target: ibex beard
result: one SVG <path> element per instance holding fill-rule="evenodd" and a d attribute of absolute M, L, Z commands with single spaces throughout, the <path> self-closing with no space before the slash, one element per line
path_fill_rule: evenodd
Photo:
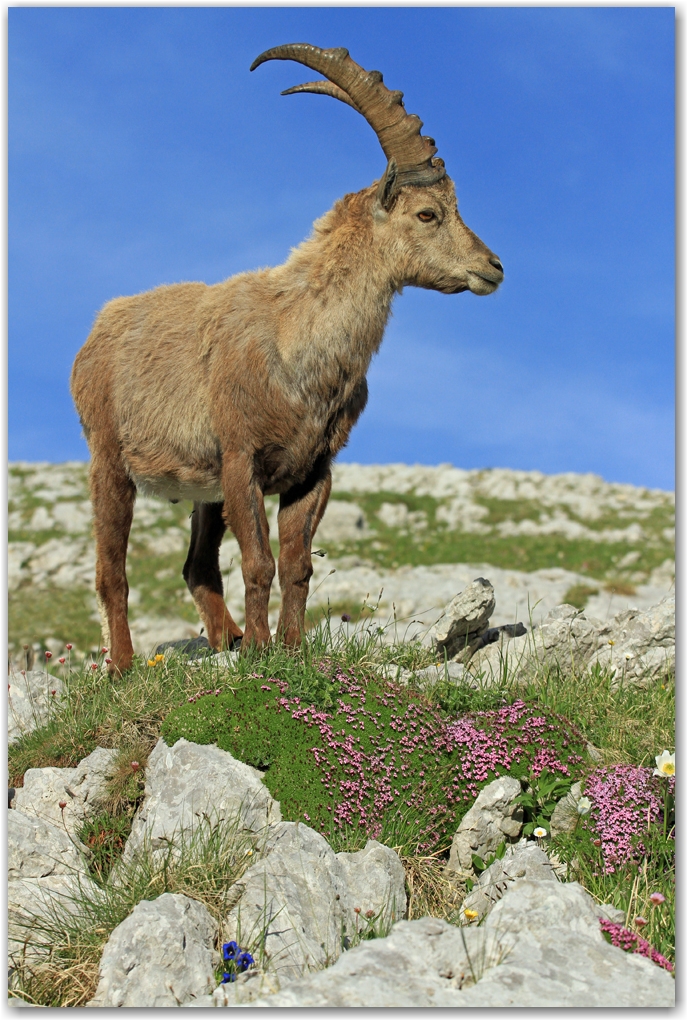
<path fill-rule="evenodd" d="M 382 180 L 342 199 L 314 225 L 312 235 L 279 267 L 237 275 L 217 285 L 184 282 L 106 303 L 74 364 L 70 386 L 91 452 L 90 485 L 96 544 L 96 589 L 112 671 L 129 669 L 134 656 L 127 616 L 126 553 L 137 491 L 172 500 L 194 501 L 190 544 L 183 574 L 213 648 L 263 646 L 269 641 L 268 602 L 275 571 L 263 496 L 279 494 L 279 580 L 282 598 L 277 634 L 291 646 L 301 642 L 310 576 L 312 541 L 330 496 L 332 463 L 366 404 L 368 367 L 381 342 L 394 296 L 407 284 L 451 294 L 469 290 L 480 296 L 494 292 L 504 277 L 500 261 L 460 219 L 454 187 L 430 137 L 420 135 L 422 121 L 404 110 L 401 93 L 387 90 L 379 72 L 366 72 L 342 49 L 323 50 L 307 44 L 292 44 L 265 51 L 250 69 L 269 59 L 294 59 L 327 77 L 286 91 L 329 94 L 358 110 L 375 129 L 388 161 Z M 240 544 L 245 592 L 245 628 L 243 635 L 224 603 L 219 548 L 227 526 Z"/>

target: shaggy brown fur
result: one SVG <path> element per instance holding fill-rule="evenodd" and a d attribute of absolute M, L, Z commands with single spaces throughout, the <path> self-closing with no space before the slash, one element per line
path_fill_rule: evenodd
<path fill-rule="evenodd" d="M 326 507 L 331 485 L 330 462 L 344 445 L 367 400 L 366 370 L 381 341 L 394 295 L 406 284 L 452 293 L 469 289 L 478 294 L 492 293 L 504 277 L 497 257 L 462 223 L 452 182 L 447 176 L 430 187 L 402 186 L 388 211 L 380 200 L 395 170 L 391 163 L 381 183 L 342 198 L 314 227 L 313 234 L 279 267 L 236 276 L 214 286 L 189 282 L 111 301 L 103 308 L 73 367 L 71 389 L 91 452 L 91 491 L 97 552 L 96 587 L 103 618 L 104 640 L 117 670 L 130 667 L 133 651 L 127 620 L 126 551 L 136 491 L 194 502 L 192 534 L 184 575 L 213 648 L 226 647 L 241 635 L 223 600 L 218 549 L 227 526 L 240 542 L 246 596 L 244 644 L 269 642 L 268 599 L 275 570 L 262 496 L 279 493 L 279 574 L 282 602 L 278 631 L 289 644 L 301 641 L 310 575 L 312 539 Z"/>

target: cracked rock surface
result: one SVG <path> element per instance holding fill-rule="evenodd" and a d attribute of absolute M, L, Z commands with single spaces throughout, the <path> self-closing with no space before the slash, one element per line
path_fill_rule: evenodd
<path fill-rule="evenodd" d="M 125 861 L 147 840 L 153 849 L 162 848 L 182 832 L 191 830 L 205 814 L 214 822 L 239 815 L 244 828 L 257 833 L 282 819 L 279 806 L 262 782 L 259 772 L 213 745 L 199 745 L 181 738 L 170 749 L 163 739 L 159 740 L 148 759 L 144 800 L 135 818 L 124 854 Z"/>
<path fill-rule="evenodd" d="M 214 969 L 219 963 L 219 955 L 212 949 L 218 927 L 204 905 L 184 895 L 166 893 L 153 900 L 140 902 L 126 919 L 115 928 L 104 950 L 100 964 L 100 978 L 96 994 L 86 1005 L 108 1007 L 158 1007 L 181 1006 L 210 992 L 216 984 Z"/>
<path fill-rule="evenodd" d="M 606 942 L 600 931 L 597 911 L 590 896 L 576 883 L 523 880 L 514 885 L 493 909 L 483 926 L 461 929 L 435 918 L 398 922 L 386 938 L 365 942 L 340 957 L 332 967 L 292 982 L 278 992 L 240 1003 L 248 1007 L 488 1007 L 578 1007 L 591 1005 L 609 1007 L 673 1007 L 675 983 L 669 974 L 638 954 L 628 954 Z M 219 1005 L 219 998 L 208 997 L 195 1003 L 199 1006 Z"/>

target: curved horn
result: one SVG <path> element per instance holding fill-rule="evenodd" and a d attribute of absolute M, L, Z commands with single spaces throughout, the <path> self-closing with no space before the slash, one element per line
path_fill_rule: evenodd
<path fill-rule="evenodd" d="M 297 86 L 282 93 L 311 92 L 329 95 L 351 105 L 363 115 L 376 133 L 387 159 L 396 161 L 400 183 L 431 184 L 445 176 L 444 163 L 432 159 L 437 150 L 432 139 L 421 135 L 422 122 L 416 115 L 407 113 L 403 105 L 403 92 L 386 89 L 380 71 L 366 71 L 351 59 L 346 48 L 323 49 L 306 43 L 293 43 L 268 49 L 255 59 L 250 70 L 271 59 L 294 60 L 326 76 L 330 82 L 318 82 Z"/>
<path fill-rule="evenodd" d="M 328 95 L 341 101 L 352 107 L 359 113 L 362 113 L 357 106 L 344 90 L 332 83 L 327 81 L 319 81 L 315 82 L 298 85 L 282 91 L 280 95 L 287 95 L 299 93 L 308 93 Z"/>

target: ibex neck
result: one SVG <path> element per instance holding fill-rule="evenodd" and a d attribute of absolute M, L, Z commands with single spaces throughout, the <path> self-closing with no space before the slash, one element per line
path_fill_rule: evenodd
<path fill-rule="evenodd" d="M 373 243 L 371 217 L 364 193 L 347 197 L 316 224 L 313 236 L 301 245 L 275 274 L 283 289 L 284 304 L 280 324 L 280 351 L 285 362 L 307 389 L 321 393 L 331 393 L 354 386 L 366 375 L 372 355 L 379 349 L 397 286 L 382 256 Z"/>

